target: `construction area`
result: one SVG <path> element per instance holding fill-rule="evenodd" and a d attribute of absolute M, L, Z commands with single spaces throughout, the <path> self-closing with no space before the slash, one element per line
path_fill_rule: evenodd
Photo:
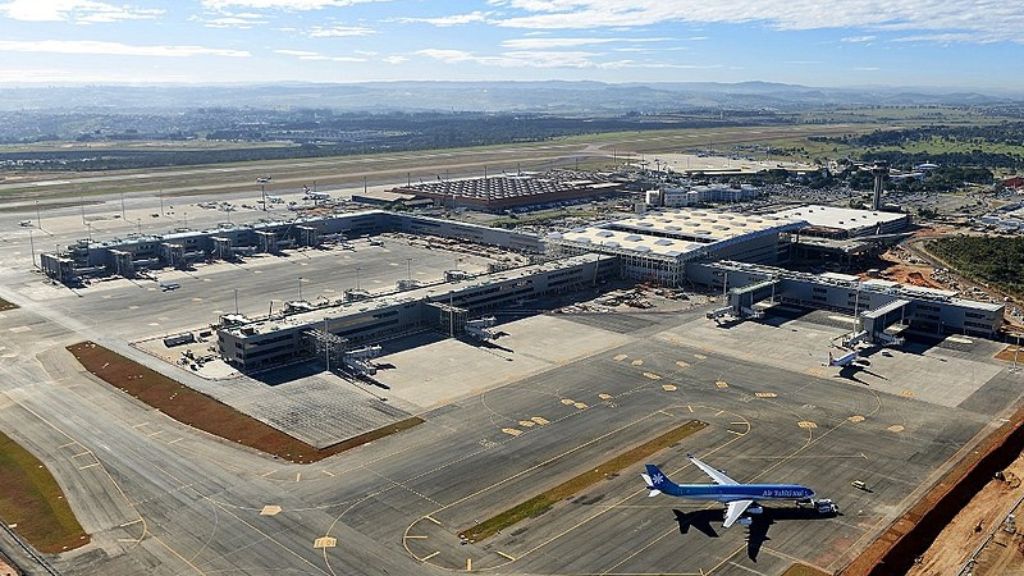
<path fill-rule="evenodd" d="M 413 213 L 376 210 L 217 226 L 128 237 L 123 230 L 89 242 L 56 232 L 37 272 L 30 272 L 28 242 L 7 252 L 0 296 L 19 307 L 0 313 L 3 342 L 0 381 L 9 402 L 0 405 L 0 426 L 38 455 L 59 480 L 90 543 L 44 559 L 60 574 L 184 573 L 435 574 L 452 573 L 781 575 L 797 563 L 830 575 L 844 570 L 986 436 L 1020 402 L 1020 377 L 995 340 L 1002 326 L 1004 305 L 873 278 L 792 270 L 792 237 L 815 224 L 794 214 L 749 214 L 696 208 L 625 215 L 545 235 L 498 229 Z M 835 514 L 789 504 L 767 504 L 750 525 L 722 529 L 723 508 L 664 496 L 650 499 L 638 473 L 650 461 L 679 483 L 707 482 L 685 456 L 692 452 L 742 482 L 798 482 L 839 504 Z M 902 232 L 852 214 L 859 238 Z M 856 351 L 856 361 L 838 366 L 829 360 L 835 350 Z M 244 425 L 215 427 L 213 420 Z"/>

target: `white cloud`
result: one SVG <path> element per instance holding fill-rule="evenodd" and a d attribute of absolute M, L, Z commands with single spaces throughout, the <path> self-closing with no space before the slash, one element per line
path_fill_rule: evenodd
<path fill-rule="evenodd" d="M 840 39 L 841 42 L 846 43 L 869 43 L 875 40 L 877 36 L 871 35 L 863 35 L 859 36 L 854 36 L 844 37 Z"/>
<path fill-rule="evenodd" d="M 565 38 L 547 37 L 530 37 L 505 40 L 501 44 L 504 48 L 517 49 L 524 49 L 528 50 L 573 47 L 611 43 L 627 43 L 660 42 L 670 40 L 670 38 L 651 38 L 581 37 Z"/>
<path fill-rule="evenodd" d="M 250 29 L 256 26 L 265 24 L 268 22 L 262 15 L 255 13 L 221 13 L 206 19 L 195 17 L 191 19 L 202 22 L 204 26 L 211 28 L 227 28 Z"/>
<path fill-rule="evenodd" d="M 118 5 L 92 0 L 11 0 L 0 4 L 0 14 L 9 18 L 22 21 L 46 22 L 69 21 L 80 23 L 104 23 L 131 20 L 153 19 L 163 14 L 165 10 L 136 8 L 128 5 Z"/>
<path fill-rule="evenodd" d="M 253 9 L 270 9 L 300 11 L 318 10 L 333 7 L 343 7 L 388 0 L 201 0 L 202 7 L 212 10 L 224 10 L 236 8 Z"/>
<path fill-rule="evenodd" d="M 349 63 L 362 62 L 367 62 L 366 58 L 351 56 L 330 56 L 311 51 L 280 49 L 273 52 L 283 55 L 295 57 L 301 60 L 312 61 L 351 62 Z"/>
<path fill-rule="evenodd" d="M 704 69 L 719 68 L 719 65 L 694 65 L 675 63 L 647 62 L 638 62 L 633 60 L 599 61 L 602 54 L 585 51 L 512 50 L 495 55 L 479 55 L 468 51 L 448 49 L 426 49 L 417 51 L 416 55 L 428 57 L 449 64 L 469 63 L 508 68 L 564 68 L 587 69 L 655 68 L 678 69 Z"/>
<path fill-rule="evenodd" d="M 179 57 L 203 56 L 244 57 L 251 56 L 248 51 L 208 48 L 199 46 L 179 45 L 132 45 L 115 42 L 97 41 L 64 41 L 60 40 L 24 41 L 0 40 L 0 52 L 109 55 L 122 56 Z"/>
<path fill-rule="evenodd" d="M 489 13 L 480 11 L 475 11 L 470 13 L 456 14 L 441 17 L 405 18 L 401 18 L 397 21 L 404 23 L 425 23 L 440 27 L 446 27 L 474 23 L 487 22 Z"/>
<path fill-rule="evenodd" d="M 399 55 L 393 55 L 382 58 L 382 61 L 386 63 L 396 65 L 401 64 L 410 60 L 407 57 Z"/>
<path fill-rule="evenodd" d="M 975 42 L 996 41 L 1024 42 L 1019 32 L 1024 26 L 1024 3 L 1004 0 L 973 0 L 966 5 L 962 0 L 862 0 L 824 3 L 820 0 L 617 0 L 613 3 L 606 0 L 488 0 L 491 5 L 519 13 L 493 21 L 500 26 L 531 29 L 584 29 L 641 26 L 670 22 L 713 23 L 743 23 L 758 22 L 779 30 L 805 30 L 831 28 L 847 28 L 877 30 L 931 31 L 939 35 L 936 41 L 958 41 L 969 36 Z"/>
<path fill-rule="evenodd" d="M 360 26 L 336 26 L 326 27 L 316 26 L 310 30 L 309 36 L 315 38 L 342 37 L 356 37 L 372 35 L 376 32 L 371 28 Z"/>

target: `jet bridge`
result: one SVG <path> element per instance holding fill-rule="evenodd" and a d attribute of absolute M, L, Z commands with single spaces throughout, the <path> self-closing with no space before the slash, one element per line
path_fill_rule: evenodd
<path fill-rule="evenodd" d="M 757 303 L 766 300 L 774 301 L 781 282 L 773 277 L 759 282 L 736 288 L 731 289 L 728 294 L 728 302 L 734 317 L 741 319 L 754 318 L 760 317 L 762 313 L 753 307 Z"/>
<path fill-rule="evenodd" d="M 861 324 L 869 342 L 882 345 L 898 345 L 904 342 L 902 338 L 888 334 L 884 330 L 897 323 L 904 324 L 911 301 L 903 299 L 896 299 L 877 308 L 860 313 Z"/>

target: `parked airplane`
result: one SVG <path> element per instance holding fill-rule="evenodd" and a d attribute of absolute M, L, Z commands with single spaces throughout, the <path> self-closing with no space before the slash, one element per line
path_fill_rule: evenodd
<path fill-rule="evenodd" d="M 181 287 L 180 283 L 172 282 L 160 282 L 159 285 L 160 289 L 165 292 L 175 290 Z"/>
<path fill-rule="evenodd" d="M 304 185 L 304 191 L 306 199 L 315 201 L 320 200 L 327 200 L 332 197 L 327 193 L 317 192 L 311 191 L 308 187 Z"/>
<path fill-rule="evenodd" d="M 650 490 L 649 498 L 662 494 L 688 499 L 720 502 L 728 505 L 722 527 L 729 529 L 738 519 L 742 525 L 750 525 L 752 521 L 749 517 L 741 518 L 746 514 L 754 515 L 763 513 L 763 508 L 755 503 L 759 500 L 787 500 L 808 502 L 814 495 L 814 491 L 802 485 L 792 484 L 742 484 L 728 477 L 725 473 L 710 466 L 690 454 L 691 462 L 712 478 L 715 484 L 693 484 L 679 485 L 674 483 L 654 465 L 646 464 L 646 473 L 641 475 Z"/>
<path fill-rule="evenodd" d="M 853 350 L 837 358 L 833 356 L 832 352 L 830 350 L 829 354 L 827 366 L 832 367 L 844 367 L 852 365 L 859 357 L 858 351 Z"/>

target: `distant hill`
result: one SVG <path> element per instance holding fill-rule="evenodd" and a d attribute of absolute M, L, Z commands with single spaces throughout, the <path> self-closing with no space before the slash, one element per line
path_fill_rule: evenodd
<path fill-rule="evenodd" d="M 526 82 L 377 82 L 350 84 L 281 83 L 272 85 L 152 86 L 92 86 L 14 87 L 0 88 L 0 110 L 43 110 L 70 109 L 117 112 L 195 109 L 207 107 L 298 108 L 317 108 L 341 111 L 431 111 L 538 112 L 587 115 L 620 114 L 627 112 L 659 112 L 714 108 L 787 111 L 836 106 L 885 105 L 992 105 L 1016 101 L 1012 97 L 966 92 L 896 88 L 824 88 L 766 82 L 720 83 L 648 83 L 616 84 L 554 81 Z"/>

